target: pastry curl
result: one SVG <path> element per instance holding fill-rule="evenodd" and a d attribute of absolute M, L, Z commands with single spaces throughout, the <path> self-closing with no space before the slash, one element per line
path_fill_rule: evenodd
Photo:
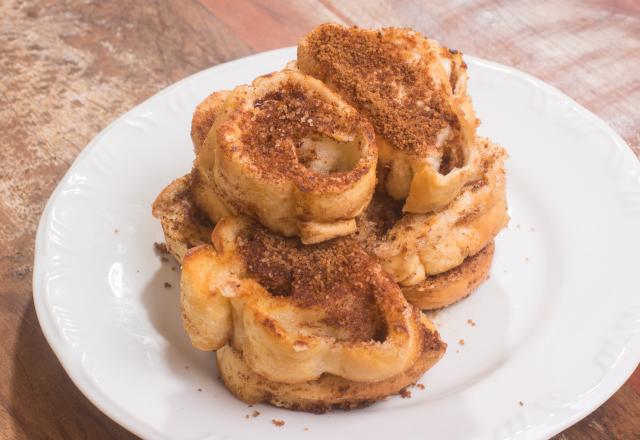
<path fill-rule="evenodd" d="M 384 197 L 375 197 L 365 215 L 361 217 L 358 237 L 371 254 L 376 256 L 384 268 L 402 287 L 417 286 L 431 276 L 443 273 L 460 265 L 468 257 L 475 255 L 492 242 L 494 238 L 507 224 L 509 219 L 506 199 L 504 161 L 507 155 L 504 149 L 482 138 L 478 138 L 476 147 L 481 156 L 481 171 L 479 177 L 465 186 L 460 193 L 445 209 L 433 214 L 404 214 Z"/>
<path fill-rule="evenodd" d="M 363 211 L 369 202 L 374 189 L 376 177 L 377 151 L 372 127 L 356 111 L 320 81 L 291 69 L 256 78 L 251 85 L 238 87 L 232 91 L 211 95 L 197 109 L 193 119 L 192 132 L 196 153 L 194 185 L 195 200 L 215 222 L 228 214 L 243 214 L 257 219 L 266 227 L 285 236 L 300 236 L 304 243 L 316 243 L 338 236 L 347 235 L 355 231 L 355 217 Z"/>
<path fill-rule="evenodd" d="M 260 376 L 277 383 L 292 384 L 318 380 L 324 373 L 358 382 L 381 382 L 409 370 L 423 354 L 425 332 L 438 341 L 437 333 L 426 327 L 420 311 L 407 303 L 397 285 L 390 280 L 377 263 L 350 239 L 340 239 L 318 245 L 302 246 L 297 239 L 283 239 L 247 219 L 228 217 L 218 223 L 212 235 L 213 246 L 204 245 L 192 249 L 184 256 L 181 283 L 181 306 L 184 325 L 195 347 L 204 350 L 216 350 L 228 345 L 241 354 L 248 368 Z"/>
<path fill-rule="evenodd" d="M 372 30 L 349 28 L 335 24 L 326 24 L 317 27 L 303 38 L 298 45 L 297 68 L 302 72 L 318 78 L 335 90 L 369 119 L 374 126 L 379 147 L 380 180 L 386 192 L 395 199 L 404 201 L 404 212 L 427 213 L 443 209 L 455 198 L 463 186 L 478 175 L 479 154 L 473 147 L 477 120 L 469 97 L 466 92 L 466 66 L 459 52 L 447 49 L 411 30 L 391 28 Z"/>

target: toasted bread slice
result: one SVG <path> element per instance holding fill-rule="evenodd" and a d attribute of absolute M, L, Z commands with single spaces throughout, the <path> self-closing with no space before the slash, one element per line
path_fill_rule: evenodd
<path fill-rule="evenodd" d="M 286 236 L 298 236 L 306 243 L 315 243 L 352 233 L 355 229 L 355 217 L 365 209 L 373 192 L 376 179 L 377 150 L 371 125 L 340 97 L 316 79 L 293 70 L 285 70 L 258 78 L 250 85 L 238 87 L 230 92 L 219 92 L 210 96 L 196 109 L 192 124 L 192 136 L 196 151 L 194 192 L 196 201 L 214 222 L 229 214 L 252 216 L 270 229 Z"/>
<path fill-rule="evenodd" d="M 462 187 L 477 176 L 478 155 L 474 147 L 475 129 L 478 123 L 466 89 L 466 66 L 459 52 L 447 49 L 411 30 L 391 28 L 370 30 L 325 23 L 317 27 L 304 37 L 298 44 L 297 68 L 304 73 L 319 78 L 339 93 L 371 121 L 376 132 L 382 169 L 381 180 L 387 193 L 395 199 L 404 200 L 404 211 L 415 213 L 427 213 L 444 208 L 455 198 Z"/>
<path fill-rule="evenodd" d="M 421 354 L 410 368 L 380 382 L 359 382 L 348 380 L 336 375 L 328 374 L 323 375 L 317 380 L 294 384 L 289 384 L 271 381 L 251 370 L 243 359 L 241 352 L 227 345 L 217 351 L 217 362 L 219 373 L 228 389 L 238 398 L 249 404 L 267 402 L 279 407 L 316 413 L 323 413 L 332 409 L 342 409 L 349 410 L 367 406 L 390 395 L 395 394 L 418 381 L 425 371 L 431 368 L 444 354 L 446 347 L 436 336 L 436 330 L 425 317 L 425 327 L 432 330 L 423 332 Z"/>
<path fill-rule="evenodd" d="M 466 258 L 475 255 L 493 241 L 495 236 L 507 225 L 509 218 L 507 210 L 504 164 L 506 153 L 502 148 L 478 137 L 478 149 L 481 153 L 481 173 L 479 178 L 465 186 L 459 195 L 443 210 L 430 214 L 404 214 L 389 197 L 378 193 L 363 216 L 359 220 L 358 237 L 371 254 L 375 255 L 384 267 L 402 287 L 417 286 L 431 276 L 440 274 L 461 265 Z"/>

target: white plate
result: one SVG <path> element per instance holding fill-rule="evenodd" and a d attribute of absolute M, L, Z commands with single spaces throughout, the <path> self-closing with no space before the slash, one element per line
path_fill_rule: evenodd
<path fill-rule="evenodd" d="M 622 139 L 598 118 L 553 88 L 512 68 L 466 56 L 471 78 L 470 92 L 483 123 L 480 132 L 509 148 L 508 191 L 512 224 L 497 238 L 497 252 L 490 280 L 468 299 L 438 314 L 435 319 L 449 347 L 445 358 L 422 378 L 426 390 L 414 389 L 411 399 L 395 397 L 362 410 L 317 416 L 258 405 L 260 417 L 244 419 L 253 410 L 231 396 L 217 378 L 213 354 L 194 351 L 182 329 L 178 310 L 178 271 L 154 254 L 152 243 L 162 240 L 161 228 L 149 211 L 154 197 L 167 183 L 189 171 L 193 154 L 189 134 L 191 114 L 196 104 L 212 91 L 251 81 L 255 76 L 279 69 L 296 54 L 291 47 L 253 56 L 205 70 L 162 91 L 111 124 L 82 151 L 50 199 L 38 228 L 34 275 L 34 302 L 44 334 L 73 381 L 98 408 L 133 432 L 145 438 L 233 439 L 363 438 L 543 438 L 558 432 L 590 413 L 620 387 L 640 360 L 640 287 L 637 274 L 640 246 L 640 165 Z M 284 427 L 273 426 L 271 419 L 284 419 Z"/>

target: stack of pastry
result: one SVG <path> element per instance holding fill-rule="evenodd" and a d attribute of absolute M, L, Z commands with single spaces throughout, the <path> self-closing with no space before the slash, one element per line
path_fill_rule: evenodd
<path fill-rule="evenodd" d="M 195 109 L 191 133 L 196 157 L 192 173 L 173 182 L 155 200 L 152 213 L 161 221 L 169 251 L 182 263 L 181 306 L 184 325 L 196 349 L 217 351 L 218 370 L 231 393 L 248 403 L 264 401 L 287 408 L 319 412 L 335 408 L 357 408 L 398 392 L 415 382 L 444 355 L 446 345 L 421 310 L 445 307 L 472 293 L 488 276 L 494 250 L 493 238 L 508 223 L 502 148 L 474 134 L 478 123 L 466 90 L 466 67 L 460 54 L 406 29 L 365 30 L 329 24 L 314 29 L 299 43 L 297 59 L 281 71 L 255 79 L 252 84 L 213 93 Z"/>

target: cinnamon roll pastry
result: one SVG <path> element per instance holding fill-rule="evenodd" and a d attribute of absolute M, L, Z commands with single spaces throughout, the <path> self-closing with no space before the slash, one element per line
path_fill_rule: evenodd
<path fill-rule="evenodd" d="M 495 237 L 508 223 L 504 163 L 506 152 L 500 147 L 478 137 L 476 149 L 481 153 L 480 176 L 465 186 L 460 193 L 444 210 L 430 214 L 404 214 L 398 202 L 383 194 L 377 193 L 366 212 L 360 217 L 357 237 L 365 249 L 377 258 L 383 267 L 400 285 L 410 301 L 422 308 L 438 308 L 456 301 L 471 292 L 487 277 L 493 254 L 492 243 Z"/>
<path fill-rule="evenodd" d="M 397 286 L 374 260 L 349 237 L 315 245 L 304 245 L 296 238 L 284 239 L 247 218 L 226 217 L 217 224 L 212 235 L 212 245 L 199 246 L 188 251 L 183 260 L 181 284 L 181 307 L 184 326 L 195 348 L 203 350 L 218 350 L 220 371 L 225 382 L 236 396 L 250 403 L 265 401 L 284 407 L 316 411 L 337 407 L 358 407 L 399 391 L 416 380 L 443 355 L 445 347 L 437 332 L 419 310 L 408 303 Z"/>
<path fill-rule="evenodd" d="M 211 95 L 197 109 L 193 119 L 192 132 L 196 151 L 194 189 L 196 201 L 214 222 L 228 214 L 242 214 L 255 218 L 266 227 L 285 236 L 299 236 L 304 243 L 315 243 L 355 232 L 355 217 L 365 209 L 372 195 L 376 179 L 377 150 L 371 125 L 352 107 L 318 80 L 293 70 L 284 70 L 257 78 L 251 85 L 240 86 L 232 91 Z"/>
<path fill-rule="evenodd" d="M 370 30 L 325 23 L 304 36 L 298 45 L 297 68 L 302 72 L 320 79 L 342 96 L 368 118 L 374 126 L 379 149 L 380 181 L 385 191 L 394 199 L 404 201 L 403 211 L 414 213 L 427 213 L 443 209 L 456 197 L 463 186 L 477 177 L 480 156 L 474 146 L 475 129 L 478 123 L 466 89 L 467 75 L 466 66 L 459 52 L 447 49 L 411 30 L 391 28 Z"/>

